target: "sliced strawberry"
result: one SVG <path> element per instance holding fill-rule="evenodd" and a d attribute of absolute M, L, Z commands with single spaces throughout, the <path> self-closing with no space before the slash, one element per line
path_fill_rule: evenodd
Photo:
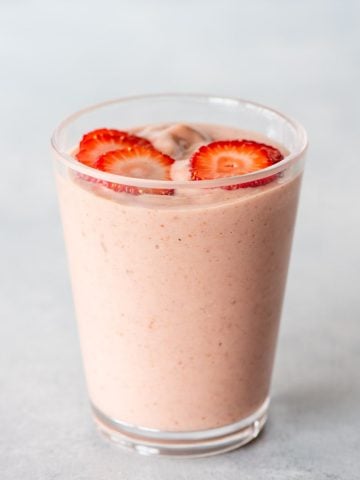
<path fill-rule="evenodd" d="M 122 131 L 103 129 L 97 129 L 85 135 L 84 136 L 80 143 L 79 150 L 76 156 L 77 159 L 88 166 L 93 166 L 100 157 L 107 152 L 119 149 L 132 147 L 136 145 L 152 147 L 152 144 L 146 139 Z"/>
<path fill-rule="evenodd" d="M 175 160 L 153 148 L 146 146 L 139 146 L 135 145 L 126 149 L 112 151 L 105 154 L 96 162 L 95 168 L 106 172 L 133 178 L 164 180 L 171 180 L 170 172 L 171 166 Z M 128 193 L 137 194 L 146 193 L 162 195 L 169 195 L 173 194 L 173 189 L 164 189 L 142 188 L 106 182 L 106 186 L 116 191 L 123 191 Z"/>
<path fill-rule="evenodd" d="M 231 141 L 216 141 L 200 148 L 191 158 L 190 163 L 191 176 L 192 180 L 205 180 L 229 177 L 251 173 L 268 167 L 278 162 L 284 158 L 280 151 L 273 147 L 268 145 L 249 140 L 233 140 Z M 234 190 L 243 187 L 254 187 L 268 183 L 273 180 L 276 176 L 273 175 L 259 180 L 231 186 L 223 188 Z"/>
<path fill-rule="evenodd" d="M 117 136 L 122 137 L 128 135 L 127 131 L 122 131 L 115 129 L 99 128 L 101 129 L 96 129 L 85 134 L 84 134 L 80 143 L 80 149 L 83 147 L 84 143 L 85 143 L 89 140 L 94 139 L 101 138 L 103 134 L 107 134 L 113 137 Z"/>

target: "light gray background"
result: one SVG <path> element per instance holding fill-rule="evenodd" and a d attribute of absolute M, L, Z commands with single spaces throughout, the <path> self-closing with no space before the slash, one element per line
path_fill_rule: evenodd
<path fill-rule="evenodd" d="M 360 169 L 359 117 L 360 113 L 360 1 L 322 0 L 220 0 L 160 0 L 96 1 L 0 0 L 0 124 L 1 160 L 0 181 L 1 244 L 0 445 L 0 478 L 34 480 L 193 479 L 358 480 L 360 476 L 360 311 L 359 302 L 360 232 L 359 195 Z M 99 438 L 91 422 L 83 378 L 51 167 L 48 139 L 57 122 L 68 114 L 91 103 L 125 95 L 164 91 L 202 92 L 239 96 L 268 104 L 298 118 L 308 129 L 311 144 L 299 215 L 273 385 L 273 401 L 269 425 L 258 442 L 233 453 L 207 459 L 186 461 L 139 457 L 113 448 Z"/>

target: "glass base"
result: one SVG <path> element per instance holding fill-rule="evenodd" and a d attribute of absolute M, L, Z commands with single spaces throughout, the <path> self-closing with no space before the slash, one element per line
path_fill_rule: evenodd
<path fill-rule="evenodd" d="M 101 433 L 116 445 L 127 448 L 144 455 L 160 455 L 190 457 L 201 457 L 213 455 L 236 449 L 248 443 L 257 437 L 266 423 L 269 404 L 269 397 L 260 408 L 251 415 L 241 421 L 218 428 L 198 431 L 182 432 L 169 432 L 135 426 L 109 417 L 100 411 L 96 406 L 92 405 L 95 421 Z"/>

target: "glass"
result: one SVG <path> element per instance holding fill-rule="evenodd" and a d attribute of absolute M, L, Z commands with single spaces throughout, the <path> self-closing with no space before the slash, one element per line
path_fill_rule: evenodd
<path fill-rule="evenodd" d="M 145 454 L 166 454 L 182 456 L 203 456 L 234 449 L 254 439 L 264 426 L 268 414 L 270 382 L 307 141 L 303 128 L 296 122 L 269 108 L 243 100 L 195 95 L 156 95 L 120 99 L 83 110 L 66 119 L 55 131 L 52 140 L 55 157 L 57 184 L 85 372 L 94 418 L 101 431 L 114 442 Z M 114 128 L 125 130 L 144 125 L 169 122 L 223 125 L 255 132 L 283 146 L 289 153 L 284 160 L 264 170 L 236 177 L 202 181 L 164 181 L 124 177 L 95 170 L 74 160 L 71 154 L 84 133 L 96 128 Z M 116 193 L 102 186 L 104 180 L 143 189 L 143 194 Z M 149 195 L 149 189 L 174 189 L 175 195 Z M 234 189 L 223 188 L 256 180 L 260 186 Z M 259 181 L 271 175 L 272 182 Z"/>

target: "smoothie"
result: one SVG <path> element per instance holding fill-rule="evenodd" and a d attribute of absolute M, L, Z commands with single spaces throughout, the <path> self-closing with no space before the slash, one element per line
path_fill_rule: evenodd
<path fill-rule="evenodd" d="M 139 427 L 174 432 L 185 432 L 212 429 L 225 426 L 249 417 L 267 402 L 301 178 L 301 173 L 283 174 L 244 188 L 176 189 L 158 194 L 125 191 L 84 177 L 58 172 L 57 181 L 85 369 L 90 396 L 93 407 L 110 419 Z M 150 142 L 158 150 L 174 160 L 169 166 L 170 178 L 176 180 L 191 180 L 191 159 L 196 151 L 212 142 L 245 139 L 272 146 L 285 157 L 285 148 L 258 134 L 214 125 L 166 124 L 134 128 L 129 133 Z"/>

